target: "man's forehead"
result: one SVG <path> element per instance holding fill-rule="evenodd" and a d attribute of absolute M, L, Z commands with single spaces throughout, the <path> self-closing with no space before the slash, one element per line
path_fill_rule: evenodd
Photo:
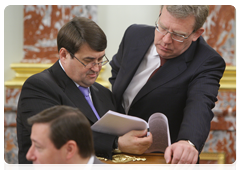
<path fill-rule="evenodd" d="M 49 136 L 50 129 L 50 125 L 46 123 L 34 123 L 32 127 L 31 138 L 36 141 L 36 140 L 41 138 L 45 138 Z"/>
<path fill-rule="evenodd" d="M 160 24 L 168 29 L 168 27 L 173 26 L 174 32 L 177 32 L 179 34 L 184 34 L 192 30 L 194 26 L 195 22 L 195 18 L 192 14 L 192 17 L 191 15 L 185 18 L 177 18 L 167 11 L 166 7 L 164 6 L 159 19 Z"/>

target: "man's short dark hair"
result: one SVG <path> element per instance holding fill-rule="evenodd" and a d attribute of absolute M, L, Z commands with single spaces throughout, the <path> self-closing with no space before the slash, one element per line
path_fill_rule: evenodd
<path fill-rule="evenodd" d="M 83 159 L 91 156 L 94 152 L 93 145 L 92 133 L 90 128 L 90 124 L 86 117 L 83 114 L 78 108 L 74 108 L 69 106 L 60 105 L 58 106 L 54 106 L 43 111 L 29 118 L 28 121 L 29 124 L 32 125 L 35 123 L 49 123 L 50 129 L 50 135 L 49 137 L 57 149 L 59 149 L 70 140 L 74 140 L 77 144 L 79 151 L 79 153 Z"/>
<path fill-rule="evenodd" d="M 57 36 L 57 40 L 58 52 L 63 47 L 69 51 L 70 53 L 74 54 L 80 50 L 81 46 L 85 43 L 89 45 L 91 49 L 95 51 L 100 52 L 105 50 L 107 46 L 107 41 L 105 33 L 102 30 L 95 22 L 87 18 L 81 17 L 75 17 L 63 26 L 59 31 Z"/>

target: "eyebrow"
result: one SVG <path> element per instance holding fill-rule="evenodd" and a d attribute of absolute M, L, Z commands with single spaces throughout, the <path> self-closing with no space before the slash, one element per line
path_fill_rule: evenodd
<path fill-rule="evenodd" d="M 31 138 L 32 142 L 33 142 L 37 144 L 42 146 L 43 145 L 36 140 Z"/>
<path fill-rule="evenodd" d="M 83 60 L 88 59 L 95 60 L 96 58 L 89 56 L 84 58 L 83 59 Z"/>
<path fill-rule="evenodd" d="M 95 60 L 97 58 L 89 56 L 84 58 L 83 59 L 83 60 L 88 59 Z M 98 58 L 99 59 L 103 58 L 105 55 L 104 53 L 104 55 Z"/>
<path fill-rule="evenodd" d="M 180 32 L 172 31 L 172 33 L 176 33 L 174 34 L 185 36 L 189 34 L 185 32 Z M 159 21 L 159 25 L 165 29 L 169 30 L 163 25 L 160 21 Z M 170 32 L 171 31 L 169 31 L 169 32 Z"/>

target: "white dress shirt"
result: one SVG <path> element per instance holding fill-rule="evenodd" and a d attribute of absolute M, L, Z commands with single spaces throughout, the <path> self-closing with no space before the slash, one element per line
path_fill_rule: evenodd
<path fill-rule="evenodd" d="M 90 88 L 88 86 L 89 92 L 89 96 L 92 102 L 93 102 L 92 99 Z M 62 65 L 60 60 L 59 59 L 59 63 L 64 72 L 65 72 L 65 71 Z M 73 81 L 78 88 L 80 85 Z"/>
<path fill-rule="evenodd" d="M 91 156 L 91 157 L 88 162 L 86 166 L 85 166 L 83 170 L 91 170 L 93 165 L 94 160 L 94 156 Z"/>
<path fill-rule="evenodd" d="M 156 50 L 156 48 L 154 44 L 152 44 L 149 49 L 144 58 L 140 64 L 135 74 L 130 83 L 125 91 L 123 95 L 123 99 L 122 104 L 125 110 L 125 113 L 128 114 L 129 109 L 133 100 L 137 94 L 146 83 L 152 72 L 160 66 L 160 58 Z"/>

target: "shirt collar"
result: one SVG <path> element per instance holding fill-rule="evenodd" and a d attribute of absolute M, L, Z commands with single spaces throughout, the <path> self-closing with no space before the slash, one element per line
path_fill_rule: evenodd
<path fill-rule="evenodd" d="M 157 46 L 153 45 L 153 55 L 159 55 L 157 52 L 156 47 Z"/>
<path fill-rule="evenodd" d="M 65 71 L 62 65 L 60 60 L 59 59 L 59 63 L 64 72 L 65 72 Z M 81 86 L 79 85 L 75 82 L 73 81 L 77 87 Z M 88 86 L 88 88 L 89 88 L 89 87 Z"/>
<path fill-rule="evenodd" d="M 65 72 L 65 71 L 61 63 L 60 59 L 59 58 L 59 63 L 64 72 Z"/>
<path fill-rule="evenodd" d="M 93 165 L 94 160 L 94 156 L 92 155 L 89 160 L 87 164 L 84 168 L 83 170 L 91 170 Z"/>

